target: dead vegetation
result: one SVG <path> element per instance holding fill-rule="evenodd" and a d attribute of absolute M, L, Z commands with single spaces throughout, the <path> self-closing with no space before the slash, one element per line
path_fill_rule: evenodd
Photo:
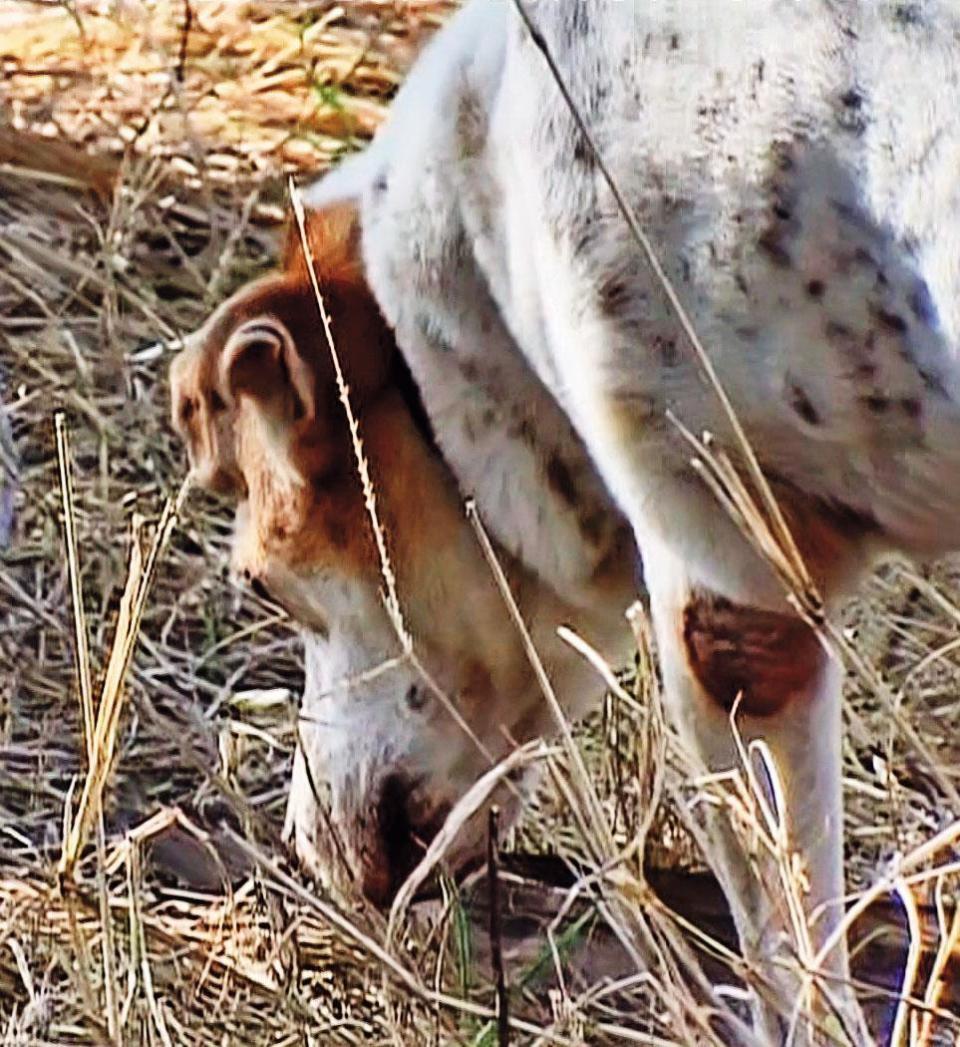
<path fill-rule="evenodd" d="M 225 570 L 230 514 L 214 500 L 191 493 L 158 561 L 123 688 L 109 658 L 132 609 L 165 502 L 180 489 L 184 457 L 167 424 L 167 345 L 272 257 L 286 174 L 318 171 L 370 135 L 413 53 L 451 5 L 437 0 L 326 2 L 27 2 L 0 8 L 0 377 L 21 465 L 14 543 L 0 558 L 0 1036 L 5 1044 L 497 1043 L 490 950 L 502 952 L 514 1043 L 718 1043 L 708 1009 L 737 999 L 702 982 L 701 961 L 714 983 L 760 979 L 723 952 L 731 933 L 708 882 L 682 873 L 701 867 L 687 812 L 709 794 L 757 820 L 743 781 L 699 781 L 662 726 L 654 672 L 647 662 L 576 737 L 591 777 L 585 781 L 571 757 L 550 749 L 544 787 L 507 845 L 519 855 L 558 855 L 574 864 L 508 861 L 500 874 L 501 933 L 492 943 L 485 931 L 490 896 L 482 884 L 464 895 L 445 882 L 440 900 L 414 908 L 389 939 L 379 915 L 331 900 L 304 880 L 279 839 L 301 677 L 296 632 L 276 610 L 230 588 Z M 925 571 L 893 564 L 877 576 L 846 617 L 846 640 L 886 687 L 898 714 L 891 715 L 869 673 L 850 673 L 845 787 L 849 887 L 861 892 L 910 865 L 896 902 L 860 926 L 871 935 L 860 966 L 895 994 L 903 988 L 904 938 L 890 930 L 914 900 L 930 954 L 906 988 L 929 1008 L 903 1027 L 904 1043 L 955 1043 L 959 1034 L 955 902 L 959 884 L 955 818 L 942 782 L 960 789 L 960 612 L 955 562 Z M 94 718 L 111 692 L 122 702 L 101 728 L 115 748 L 112 770 L 101 768 L 82 815 Z M 54 416 L 61 411 L 69 434 L 77 558 L 71 571 Z M 86 727 L 77 659 L 73 584 L 81 594 L 91 673 Z M 714 941 L 695 957 L 696 933 L 658 901 L 649 884 Z M 546 866 L 559 887 L 525 887 L 519 874 Z M 918 757 L 904 730 L 917 731 L 936 766 Z M 641 951 L 656 958 L 648 973 L 630 958 Z M 890 1028 L 896 1000 L 875 1007 Z"/>

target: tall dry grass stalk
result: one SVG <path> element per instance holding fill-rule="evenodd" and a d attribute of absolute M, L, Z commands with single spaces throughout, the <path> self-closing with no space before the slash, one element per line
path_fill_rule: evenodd
<path fill-rule="evenodd" d="M 162 552 L 168 543 L 188 489 L 186 480 L 176 496 L 165 503 L 145 558 L 142 547 L 146 522 L 135 515 L 131 530 L 128 572 L 99 699 L 95 708 L 90 689 L 91 672 L 89 664 L 78 664 L 85 736 L 87 743 L 88 767 L 76 812 L 72 815 L 58 866 L 58 874 L 66 881 L 72 876 L 92 823 L 99 815 L 103 791 L 112 766 L 123 703 L 125 678 L 130 665 L 144 611 Z M 78 659 L 87 652 L 78 555 L 76 550 L 69 462 L 66 458 L 68 444 L 63 417 L 57 416 L 61 470 L 65 497 L 64 508 L 68 546 L 68 566 L 75 603 Z"/>

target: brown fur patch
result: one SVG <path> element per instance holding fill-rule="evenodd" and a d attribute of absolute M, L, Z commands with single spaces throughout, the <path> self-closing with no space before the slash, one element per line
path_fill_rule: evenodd
<path fill-rule="evenodd" d="M 351 466 L 352 452 L 346 432 L 331 431 L 320 448 L 294 444 L 291 464 L 295 472 L 308 479 L 314 470 L 330 472 L 324 484 L 304 483 L 294 484 L 285 479 L 269 448 L 264 444 L 258 427 L 245 409 L 238 436 L 238 450 L 249 491 L 250 514 L 256 529 L 260 560 L 264 563 L 279 563 L 293 569 L 305 566 L 316 569 L 337 566 L 347 573 L 363 576 L 372 573 L 376 578 L 377 554 L 363 501 L 359 479 Z M 333 464 L 332 471 L 326 468 L 328 462 Z"/>
<path fill-rule="evenodd" d="M 222 400 L 216 388 L 217 360 L 213 354 L 192 349 L 182 352 L 173 361 L 170 374 L 171 390 L 171 424 L 187 447 L 189 459 L 202 486 L 223 493 L 242 493 L 243 483 L 234 449 L 233 418 L 221 408 Z"/>
<path fill-rule="evenodd" d="M 796 695 L 810 687 L 822 666 L 825 654 L 815 632 L 798 617 L 737 604 L 711 593 L 694 592 L 683 609 L 682 633 L 687 659 L 693 674 L 707 695 L 725 710 L 730 711 L 738 695 L 742 695 L 741 712 L 751 716 L 768 716 L 776 714 Z"/>

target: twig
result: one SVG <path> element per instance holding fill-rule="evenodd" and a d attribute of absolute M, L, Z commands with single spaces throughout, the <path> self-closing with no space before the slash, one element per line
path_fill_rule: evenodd
<path fill-rule="evenodd" d="M 491 962 L 495 981 L 498 1041 L 499 1047 L 507 1047 L 509 1040 L 509 1005 L 502 951 L 502 938 L 499 881 L 499 808 L 495 805 L 489 809 L 488 824 L 488 855 L 489 927 L 491 955 Z"/>
<path fill-rule="evenodd" d="M 388 548 L 384 529 L 380 520 L 376 494 L 361 440 L 358 420 L 352 406 L 339 354 L 334 341 L 330 320 L 318 280 L 307 233 L 304 209 L 300 193 L 291 177 L 288 187 L 313 293 L 317 303 L 325 337 L 333 365 L 339 398 L 347 419 L 358 472 L 363 490 L 365 506 L 371 523 L 386 591 L 384 603 L 391 622 L 405 652 L 412 650 L 413 643 L 405 622 L 397 591 L 396 578 Z"/>
<path fill-rule="evenodd" d="M 909 947 L 902 980 L 901 990 L 890 1040 L 890 1047 L 905 1047 L 914 1043 L 915 1039 L 910 1030 L 914 1025 L 915 1019 L 912 1013 L 911 1001 L 923 953 L 922 942 L 922 930 L 917 903 L 913 892 L 903 880 L 898 879 L 894 885 L 894 889 L 900 899 L 907 917 L 909 936 Z"/>
<path fill-rule="evenodd" d="M 489 799 L 497 788 L 509 783 L 511 774 L 530 764 L 553 755 L 556 750 L 550 750 L 540 739 L 534 739 L 510 752 L 505 758 L 481 776 L 456 803 L 440 829 L 430 842 L 423 857 L 398 890 L 390 910 L 386 939 L 388 943 L 392 941 L 401 916 L 415 897 L 416 893 L 425 882 L 453 844 L 461 830 Z"/>
<path fill-rule="evenodd" d="M 131 951 L 139 961 L 139 974 L 150 1016 L 157 1034 L 164 1047 L 173 1047 L 166 1023 L 163 1011 L 155 993 L 147 938 L 140 906 L 142 891 L 140 848 L 139 840 L 131 837 L 126 856 L 128 898 Z"/>
<path fill-rule="evenodd" d="M 480 517 L 475 503 L 472 499 L 467 502 L 466 512 L 495 581 L 524 645 L 527 656 L 562 738 L 564 751 L 576 773 L 582 793 L 589 806 L 589 826 L 586 826 L 585 839 L 590 839 L 589 827 L 593 829 L 601 841 L 598 848 L 596 839 L 590 841 L 597 864 L 602 865 L 605 857 L 615 852 L 616 848 L 599 798 L 579 749 L 574 739 L 569 722 L 560 704 L 541 659 L 514 597 L 508 580 Z"/>
<path fill-rule="evenodd" d="M 103 683 L 91 748 L 92 757 L 85 780 L 78 809 L 69 833 L 64 840 L 58 871 L 61 882 L 71 875 L 101 801 L 102 792 L 112 763 L 124 694 L 124 684 L 134 652 L 142 618 L 160 557 L 169 540 L 188 489 L 188 483 L 184 482 L 176 498 L 168 500 L 164 506 L 147 559 L 143 561 L 140 538 L 143 522 L 135 517 L 132 532 L 128 577 L 122 598 L 112 646 Z"/>
<path fill-rule="evenodd" d="M 413 638 L 407 627 L 397 589 L 396 577 L 379 513 L 375 489 L 364 450 L 358 419 L 352 405 L 339 353 L 334 340 L 329 316 L 321 290 L 306 229 L 306 220 L 302 198 L 291 176 L 288 188 L 309 277 L 335 373 L 338 395 L 347 419 L 355 461 L 363 492 L 365 506 L 372 529 L 379 559 L 380 571 L 386 590 L 383 601 L 386 611 L 404 654 L 438 700 L 492 767 L 496 762 L 492 754 L 420 660 L 414 648 Z"/>
<path fill-rule="evenodd" d="M 947 967 L 954 956 L 960 956 L 960 905 L 954 909 L 949 932 L 944 925 L 945 922 L 941 914 L 941 940 L 929 976 L 923 1002 L 926 1009 L 923 1019 L 919 1036 L 919 1047 L 931 1047 L 935 1016 L 934 1012 L 939 1007 L 940 999 L 947 984 L 945 975 Z M 937 884 L 938 911 L 942 910 L 942 896 L 943 878 Z"/>
<path fill-rule="evenodd" d="M 64 518 L 64 531 L 71 596 L 77 674 L 79 683 L 85 749 L 89 768 L 93 764 L 94 716 L 87 630 L 83 604 L 72 478 L 72 470 L 68 428 L 63 412 L 57 412 L 54 418 L 60 484 Z"/>
<path fill-rule="evenodd" d="M 180 34 L 178 59 L 175 71 L 175 76 L 178 83 L 182 85 L 185 79 L 185 74 L 187 58 L 188 43 L 194 16 L 193 8 L 190 0 L 184 0 L 184 18 Z"/>

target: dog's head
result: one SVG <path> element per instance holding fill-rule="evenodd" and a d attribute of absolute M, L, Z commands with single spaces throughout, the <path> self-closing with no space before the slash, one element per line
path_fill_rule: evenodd
<path fill-rule="evenodd" d="M 172 367 L 174 425 L 186 441 L 197 480 L 237 495 L 238 503 L 232 559 L 234 573 L 275 599 L 305 628 L 308 675 L 288 814 L 299 852 L 316 871 L 329 873 L 343 853 L 369 897 L 387 901 L 425 850 L 447 812 L 491 764 L 542 727 L 542 705 L 524 650 L 462 509 L 456 484 L 425 427 L 389 331 L 362 276 L 353 209 L 340 207 L 307 214 L 308 240 L 370 470 L 387 553 L 394 571 L 406 626 L 414 636 L 418 661 L 406 657 L 384 600 L 384 564 L 370 519 L 368 497 L 358 476 L 354 440 L 337 385 L 331 354 L 299 239 L 293 231 L 278 270 L 240 289 L 192 336 Z M 484 845 L 482 812 L 462 831 L 449 860 L 461 867 Z M 514 783 L 494 794 L 506 820 L 519 807 Z M 327 813 L 318 806 L 317 785 L 326 792 Z"/>

